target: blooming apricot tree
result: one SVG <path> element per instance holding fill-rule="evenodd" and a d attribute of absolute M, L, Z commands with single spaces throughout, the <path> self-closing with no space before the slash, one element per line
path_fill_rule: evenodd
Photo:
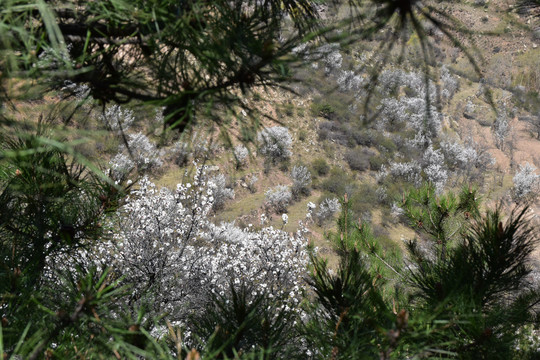
<path fill-rule="evenodd" d="M 131 288 L 127 305 L 134 310 L 142 308 L 152 316 L 165 314 L 172 321 L 183 322 L 187 316 L 201 309 L 214 294 L 223 294 L 230 284 L 250 283 L 254 289 L 285 300 L 289 307 L 298 306 L 308 260 L 306 230 L 302 225 L 294 235 L 268 226 L 257 231 L 250 226 L 243 230 L 232 223 L 214 224 L 209 221 L 209 215 L 214 203 L 214 187 L 212 181 L 207 181 L 203 169 L 199 169 L 192 183 L 178 184 L 174 191 L 164 188 L 159 188 L 144 177 L 109 224 L 110 236 L 108 241 L 101 242 L 91 251 L 81 251 L 77 256 L 84 259 L 89 266 L 96 265 L 102 268 L 111 268 L 114 275 Z"/>

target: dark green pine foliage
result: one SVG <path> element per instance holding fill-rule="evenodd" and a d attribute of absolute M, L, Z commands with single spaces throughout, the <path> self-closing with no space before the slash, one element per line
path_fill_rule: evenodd
<path fill-rule="evenodd" d="M 59 272 L 57 281 L 52 287 L 46 286 L 26 301 L 34 307 L 26 307 L 25 311 L 31 311 L 31 320 L 26 323 L 17 323 L 13 317 L 4 316 L 0 328 L 0 352 L 8 359 L 105 359 L 174 359 L 175 349 L 181 349 L 183 353 L 187 352 L 176 339 L 166 336 L 162 339 L 144 330 L 151 328 L 158 319 L 148 319 L 143 312 L 131 313 L 122 308 L 129 294 L 129 288 L 120 286 L 117 280 L 113 280 L 108 271 L 98 271 L 94 268 L 86 269 L 81 268 L 73 272 Z M 166 339 L 173 339 L 173 345 L 169 347 Z"/>
<path fill-rule="evenodd" d="M 375 236 L 371 228 L 370 224 L 359 219 L 355 222 L 351 209 L 352 203 L 346 195 L 341 203 L 342 207 L 342 211 L 337 221 L 338 227 L 338 231 L 334 233 L 330 233 L 328 237 L 332 243 L 336 252 L 341 256 L 346 256 L 349 252 L 354 250 L 361 253 L 363 260 L 366 264 L 366 268 L 372 277 L 382 279 L 380 282 L 385 284 L 378 289 L 383 293 L 386 300 L 392 301 L 400 292 L 399 280 L 402 280 L 401 270 L 402 264 L 402 251 L 400 247 L 391 240 Z"/>
<path fill-rule="evenodd" d="M 93 98 L 102 102 L 126 103 L 134 99 L 164 107 L 166 125 L 183 130 L 195 120 L 195 114 L 210 111 L 216 103 L 226 104 L 241 101 L 236 91 L 246 92 L 256 86 L 274 85 L 288 76 L 286 55 L 317 27 L 317 14 L 313 2 L 306 0 L 260 1 L 246 0 L 183 1 L 169 0 L 143 1 L 110 0 L 93 2 L 74 0 L 62 3 L 16 0 L 0 2 L 7 11 L 0 14 L 0 23 L 7 29 L 0 36 L 3 47 L 25 54 L 17 58 L 8 52 L 7 76 L 29 76 L 46 80 L 50 85 L 64 87 L 64 80 L 87 84 Z M 277 42 L 281 35 L 287 35 L 287 41 Z M 20 35 L 10 37 L 9 32 Z M 215 118 L 221 125 L 223 120 Z"/>
<path fill-rule="evenodd" d="M 499 208 L 480 216 L 480 203 L 473 189 L 464 188 L 459 195 L 448 193 L 436 196 L 431 186 L 427 185 L 406 195 L 404 202 L 407 207 L 404 214 L 413 224 L 423 221 L 427 224 L 415 227 L 422 239 L 409 242 L 404 260 L 384 248 L 382 239 L 374 238 L 366 224 L 356 224 L 350 220 L 349 204 L 344 200 L 342 214 L 338 222 L 339 233 L 331 235 L 339 256 L 339 266 L 335 272 L 330 270 L 326 261 L 312 254 L 312 274 L 309 280 L 315 299 L 304 333 L 316 358 L 349 359 L 375 358 L 379 359 L 428 358 L 493 359 L 534 358 L 537 354 L 530 330 L 538 328 L 539 319 L 536 315 L 540 298 L 538 286 L 533 283 L 531 257 L 537 238 L 526 217 L 527 209 L 515 210 L 505 221 Z M 446 248 L 444 256 L 442 251 L 443 243 Z"/>
<path fill-rule="evenodd" d="M 468 188 L 464 187 L 458 195 L 451 192 L 439 195 L 436 192 L 435 187 L 431 184 L 426 184 L 421 187 L 404 194 L 402 200 L 401 206 L 404 210 L 405 216 L 410 226 L 420 234 L 429 239 L 432 245 L 436 245 L 437 255 L 441 260 L 445 259 L 448 247 L 452 245 L 453 241 L 464 235 L 467 225 L 470 220 L 479 216 L 479 197 L 475 188 Z"/>
<path fill-rule="evenodd" d="M 353 224 L 349 201 L 346 196 L 342 204 L 342 212 L 338 222 L 338 233 L 330 235 L 339 256 L 339 266 L 335 272 L 329 268 L 327 260 L 311 253 L 311 273 L 308 282 L 315 296 L 315 302 L 310 310 L 310 320 L 306 325 L 304 332 L 312 351 L 318 358 L 347 359 L 379 359 L 383 343 L 387 342 L 386 329 L 391 329 L 394 325 L 395 317 L 383 295 L 387 280 L 378 272 L 377 264 L 371 263 L 365 251 L 373 244 L 373 238 L 367 226 Z"/>
<path fill-rule="evenodd" d="M 16 342 L 21 334 L 11 330 L 17 329 L 21 330 L 28 324 L 32 324 L 28 331 L 36 330 L 40 304 L 46 298 L 50 304 L 58 300 L 64 289 L 60 285 L 47 293 L 58 296 L 45 296 L 43 285 L 51 281 L 44 278 L 47 267 L 53 264 L 57 271 L 70 271 L 74 269 L 78 259 L 69 264 L 56 262 L 61 254 L 63 259 L 80 248 L 103 237 L 104 232 L 100 222 L 104 214 L 116 208 L 123 190 L 91 171 L 66 154 L 60 142 L 54 141 L 45 124 L 41 122 L 35 134 L 1 134 L 0 146 L 4 158 L 0 160 L 0 251 L 0 313 L 9 327 L 5 329 L 4 345 L 8 347 Z"/>
<path fill-rule="evenodd" d="M 228 291 L 223 295 L 214 294 L 211 301 L 202 313 L 195 315 L 191 319 L 195 340 L 192 345 L 203 350 L 203 354 L 211 358 L 235 358 L 240 355 L 246 358 L 269 359 L 300 358 L 302 354 L 302 350 L 297 324 L 300 320 L 299 315 L 288 306 L 285 298 L 270 297 L 268 293 L 255 293 L 253 287 L 248 284 L 235 285 L 231 282 Z"/>
<path fill-rule="evenodd" d="M 312 274 L 309 282 L 316 296 L 316 304 L 312 310 L 312 319 L 306 326 L 305 332 L 314 353 L 318 354 L 319 358 L 348 359 L 379 359 L 380 346 L 385 340 L 386 329 L 392 327 L 393 317 L 390 309 L 385 302 L 379 289 L 383 285 L 381 280 L 373 277 L 368 270 L 365 262 L 361 253 L 354 248 L 341 255 L 339 267 L 335 273 L 331 272 L 326 261 L 316 257 L 312 258 Z"/>
<path fill-rule="evenodd" d="M 62 146 L 47 134 L 46 125 L 40 124 L 36 134 L 14 135 L 1 135 L 2 152 L 6 155 L 1 164 L 0 185 L 0 202 L 3 206 L 0 215 L 0 239 L 3 253 L 8 254 L 9 260 L 2 258 L 3 268 L 13 267 L 10 271 L 20 272 L 30 282 L 37 285 L 47 257 L 54 254 L 69 252 L 82 245 L 85 239 L 98 239 L 103 233 L 99 222 L 102 215 L 116 207 L 120 194 L 119 187 L 111 184 L 74 160 L 69 159 L 69 155 L 56 145 Z"/>
<path fill-rule="evenodd" d="M 427 319 L 432 316 L 430 321 L 418 323 L 415 331 L 421 334 L 424 329 L 430 329 L 430 334 L 418 342 L 442 344 L 438 352 L 427 352 L 431 356 L 443 354 L 456 356 L 463 359 L 511 359 L 516 351 L 517 333 L 527 325 L 538 326 L 538 319 L 534 312 L 540 299 L 539 286 L 530 282 L 531 265 L 530 260 L 536 241 L 536 235 L 525 219 L 527 208 L 515 210 L 506 221 L 499 210 L 489 211 L 483 216 L 478 215 L 478 201 L 473 201 L 472 192 L 465 188 L 459 196 L 446 194 L 418 204 L 414 211 L 408 210 L 409 219 L 414 222 L 425 221 L 425 225 L 416 227 L 434 247 L 430 249 L 422 249 L 419 241 L 410 241 L 407 246 L 410 256 L 407 276 L 411 289 L 410 294 L 411 316 Z M 425 199 L 417 195 L 426 193 L 424 189 L 412 195 L 412 200 Z M 456 236 L 448 237 L 449 231 L 455 232 Z"/>

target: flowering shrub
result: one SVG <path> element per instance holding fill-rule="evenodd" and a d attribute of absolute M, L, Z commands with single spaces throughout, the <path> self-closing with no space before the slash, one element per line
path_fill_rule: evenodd
<path fill-rule="evenodd" d="M 443 86 L 443 90 L 442 90 L 441 94 L 444 99 L 448 101 L 452 98 L 459 88 L 459 83 L 457 79 L 452 76 L 452 75 L 445 64 L 441 69 L 441 75 L 440 75 Z"/>
<path fill-rule="evenodd" d="M 319 208 L 316 214 L 317 220 L 320 227 L 325 221 L 326 221 L 333 217 L 337 213 L 341 211 L 341 204 L 337 198 L 326 198 L 320 203 Z"/>
<path fill-rule="evenodd" d="M 451 170 L 456 171 L 457 174 L 462 173 L 468 181 L 472 181 L 475 178 L 481 178 L 489 167 L 495 163 L 494 159 L 488 151 L 486 147 L 479 144 L 471 137 L 463 145 L 455 141 L 445 140 L 441 142 L 441 151 L 443 152 L 446 163 Z"/>
<path fill-rule="evenodd" d="M 393 218 L 397 220 L 398 219 L 405 214 L 405 211 L 394 202 L 391 207 L 391 214 Z"/>
<path fill-rule="evenodd" d="M 398 179 L 400 178 L 408 182 L 413 184 L 417 187 L 421 185 L 424 180 L 433 184 L 438 192 L 442 191 L 447 181 L 449 176 L 445 161 L 444 151 L 440 149 L 434 149 L 433 145 L 429 144 L 423 153 L 421 159 L 417 161 L 415 160 L 407 162 L 392 162 L 388 169 L 383 165 L 376 177 L 378 183 L 382 183 L 384 179 L 388 176 Z M 456 150 L 454 145 L 445 147 L 448 151 L 452 151 Z"/>
<path fill-rule="evenodd" d="M 268 227 L 255 231 L 248 228 L 243 230 L 237 227 L 232 223 L 226 223 L 219 225 L 210 224 L 205 239 L 215 245 L 209 258 L 205 260 L 209 262 L 209 276 L 206 282 L 212 290 L 222 293 L 226 290 L 228 280 L 231 279 L 236 286 L 242 282 L 253 284 L 258 292 L 266 291 L 273 296 L 281 296 L 285 295 L 297 306 L 300 298 L 302 279 L 305 275 L 308 258 L 306 249 L 305 228 L 301 227 L 293 236 L 284 231 Z"/>
<path fill-rule="evenodd" d="M 404 75 L 403 70 L 399 69 L 390 69 L 382 72 L 379 76 L 378 80 L 378 84 L 377 84 L 380 89 L 382 94 L 386 96 L 395 93 L 398 88 L 402 83 L 402 79 Z"/>
<path fill-rule="evenodd" d="M 133 308 L 144 307 L 152 317 L 166 313 L 171 321 L 182 321 L 205 305 L 213 293 L 224 294 L 231 280 L 233 284 L 250 283 L 258 291 L 288 299 L 289 306 L 296 306 L 299 301 L 308 258 L 306 250 L 306 230 L 302 225 L 294 235 L 269 227 L 259 230 L 241 229 L 232 223 L 216 225 L 209 222 L 209 213 L 213 206 L 214 194 L 212 183 L 203 181 L 206 177 L 202 169 L 198 169 L 193 183 L 178 184 L 174 191 L 164 188 L 158 188 L 145 177 L 140 181 L 139 188 L 131 193 L 125 204 L 110 223 L 110 240 L 101 242 L 89 251 L 83 249 L 75 256 L 89 265 L 96 264 L 102 268 L 111 267 L 114 275 L 131 288 L 127 305 Z"/>
<path fill-rule="evenodd" d="M 162 166 L 162 162 L 159 156 L 159 152 L 153 143 L 143 134 L 139 132 L 139 133 L 129 135 L 127 140 L 130 154 L 139 171 L 144 171 L 154 169 Z M 126 151 L 125 146 L 121 144 L 120 149 L 122 151 Z"/>
<path fill-rule="evenodd" d="M 357 75 L 354 71 L 341 71 L 336 79 L 339 90 L 343 92 L 348 92 L 353 91 L 351 92 L 357 93 L 362 90 L 365 80 L 361 75 Z"/>
<path fill-rule="evenodd" d="M 322 57 L 322 60 L 325 66 L 325 72 L 327 75 L 331 73 L 335 70 L 339 70 L 342 66 L 343 58 L 339 50 L 339 44 L 335 43 L 325 44 L 316 49 L 314 56 L 318 57 Z"/>
<path fill-rule="evenodd" d="M 260 145 L 260 152 L 274 163 L 287 160 L 291 155 L 292 138 L 287 128 L 279 126 L 266 128 L 259 132 L 257 139 Z"/>
<path fill-rule="evenodd" d="M 422 180 L 421 175 L 421 167 L 419 163 L 415 161 L 413 161 L 406 163 L 399 163 L 395 162 L 390 164 L 390 169 L 389 167 L 388 173 L 395 178 L 402 178 L 409 182 L 410 182 L 418 186 L 420 185 Z"/>
<path fill-rule="evenodd" d="M 377 199 L 380 203 L 384 203 L 388 199 L 388 195 L 387 190 L 384 186 L 381 186 L 376 189 L 376 193 Z"/>
<path fill-rule="evenodd" d="M 381 105 L 378 107 L 381 111 L 377 125 L 380 130 L 395 131 L 399 130 L 405 126 L 407 120 L 405 116 L 405 111 L 404 104 L 397 99 L 393 98 L 386 98 L 381 101 Z"/>
<path fill-rule="evenodd" d="M 441 128 L 442 116 L 432 104 L 431 102 L 428 107 L 424 97 L 405 97 L 399 100 L 404 104 L 406 120 L 409 127 L 417 131 L 425 131 L 428 137 L 434 138 L 439 135 Z"/>
<path fill-rule="evenodd" d="M 99 115 L 99 119 L 106 127 L 108 129 L 115 132 L 119 132 L 128 130 L 133 123 L 135 119 L 132 110 L 123 109 L 120 105 L 112 105 L 107 107 L 103 114 Z"/>
<path fill-rule="evenodd" d="M 279 214 L 287 212 L 287 208 L 291 201 L 292 197 L 291 190 L 287 186 L 283 185 L 279 185 L 265 192 L 265 200 L 267 209 L 272 210 Z"/>
<path fill-rule="evenodd" d="M 90 89 L 87 84 L 82 84 L 71 82 L 73 81 L 66 80 L 64 83 L 64 87 L 61 88 L 61 90 L 73 95 L 76 99 L 80 101 L 88 98 L 90 94 Z"/>
<path fill-rule="evenodd" d="M 381 112 L 377 125 L 381 130 L 396 131 L 406 127 L 416 130 L 417 132 L 424 131 L 428 137 L 434 138 L 439 134 L 441 127 L 442 116 L 433 105 L 427 106 L 425 98 L 419 97 L 404 97 L 399 99 L 391 98 L 387 98 L 383 100 L 378 108 Z"/>
<path fill-rule="evenodd" d="M 513 196 L 516 201 L 519 202 L 538 195 L 538 191 L 540 190 L 540 175 L 536 175 L 536 167 L 532 165 L 527 162 L 523 165 L 520 165 L 520 168 L 513 178 Z"/>
<path fill-rule="evenodd" d="M 312 181 L 311 174 L 308 169 L 304 166 L 294 166 L 291 172 L 291 179 L 293 180 L 293 184 L 291 188 L 291 192 L 294 199 L 298 200 L 301 196 L 305 195 L 309 195 L 311 191 L 310 186 Z"/>
<path fill-rule="evenodd" d="M 397 97 L 384 98 L 378 108 L 380 114 L 377 126 L 382 130 L 394 131 L 398 131 L 405 126 L 411 128 L 417 132 L 424 132 L 428 138 L 434 138 L 439 134 L 441 127 L 442 116 L 433 105 L 436 101 L 436 87 L 430 80 L 428 87 L 420 74 L 414 73 L 406 73 L 400 70 L 391 70 L 383 72 L 380 78 L 380 86 L 383 93 L 389 95 L 395 93 Z M 402 87 L 407 95 L 397 96 Z M 429 107 L 426 101 L 426 95 L 429 95 Z"/>
<path fill-rule="evenodd" d="M 495 122 L 493 125 L 493 134 L 495 139 L 496 147 L 504 151 L 507 143 L 507 139 L 511 131 L 510 125 L 507 119 L 506 110 L 503 108 L 501 111 L 500 109 Z"/>
<path fill-rule="evenodd" d="M 478 156 L 477 152 L 473 147 L 469 146 L 465 146 L 455 141 L 445 140 L 441 142 L 441 150 L 447 163 L 449 164 L 451 168 L 465 168 L 475 163 Z"/>
<path fill-rule="evenodd" d="M 159 189 L 145 177 L 140 181 L 138 190 L 133 191 L 110 224 L 111 233 L 110 240 L 97 244 L 95 249 L 85 254 L 81 254 L 81 259 L 86 255 L 87 262 L 99 265 L 103 268 L 111 267 L 114 274 L 130 287 L 129 305 L 136 307 L 144 306 L 151 315 L 157 315 L 167 311 L 174 320 L 182 318 L 189 309 L 200 305 L 204 295 L 201 286 L 207 272 L 206 258 L 210 255 L 210 249 L 200 245 L 200 239 L 203 235 L 208 221 L 207 215 L 212 206 L 212 191 L 203 183 L 196 181 L 192 184 L 179 184 L 174 192 L 165 188 Z"/>
<path fill-rule="evenodd" d="M 426 180 L 432 183 L 435 187 L 438 193 L 441 193 L 448 178 L 447 172 L 444 166 L 444 157 L 441 150 L 434 150 L 431 144 L 424 153 L 423 158 L 423 169 L 426 176 Z"/>
<path fill-rule="evenodd" d="M 247 165 L 247 164 L 249 153 L 248 149 L 242 144 L 238 145 L 234 148 L 234 156 L 236 161 L 236 165 L 237 169 Z"/>
<path fill-rule="evenodd" d="M 226 186 L 226 180 L 224 174 L 218 174 L 210 179 L 208 185 L 212 189 L 213 199 L 213 204 L 212 208 L 214 211 L 219 210 L 223 208 L 226 201 L 230 199 L 234 199 L 235 194 L 234 190 Z"/>
<path fill-rule="evenodd" d="M 135 168 L 135 163 L 126 155 L 122 153 L 119 153 L 113 157 L 109 162 L 110 169 L 109 170 L 109 176 L 114 180 L 120 182 L 128 176 L 131 171 Z"/>

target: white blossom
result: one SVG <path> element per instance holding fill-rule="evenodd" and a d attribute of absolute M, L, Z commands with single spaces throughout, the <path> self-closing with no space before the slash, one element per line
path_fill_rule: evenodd
<path fill-rule="evenodd" d="M 444 162 L 444 156 L 440 150 L 434 150 L 431 144 L 424 153 L 423 158 L 424 172 L 428 181 L 432 183 L 435 187 L 438 193 L 442 192 L 443 189 L 448 177 Z"/>
<path fill-rule="evenodd" d="M 402 178 L 411 183 L 415 184 L 416 186 L 420 185 L 422 181 L 421 174 L 421 167 L 419 163 L 415 161 L 410 161 L 412 162 L 402 163 L 394 162 L 390 164 L 389 173 L 392 176 L 396 178 Z"/>
<path fill-rule="evenodd" d="M 441 80 L 443 84 L 443 88 L 442 93 L 443 99 L 450 100 L 457 91 L 459 87 L 459 83 L 457 79 L 452 76 L 452 75 L 445 64 L 441 69 Z"/>
<path fill-rule="evenodd" d="M 496 145 L 499 149 L 504 150 L 507 142 L 507 139 L 511 131 L 511 127 L 508 121 L 505 107 L 499 111 L 495 122 L 493 125 L 493 133 L 495 140 Z"/>
<path fill-rule="evenodd" d="M 89 86 L 85 84 L 75 83 L 71 81 L 67 80 L 64 83 L 64 87 L 61 88 L 62 91 L 65 91 L 72 94 L 76 97 L 77 100 L 83 100 L 89 97 L 90 91 L 90 90 Z"/>
<path fill-rule="evenodd" d="M 538 196 L 538 192 L 540 189 L 540 175 L 536 175 L 536 167 L 532 165 L 527 162 L 526 164 L 520 165 L 520 168 L 513 178 L 513 196 L 516 201 L 522 201 L 528 198 Z"/>
<path fill-rule="evenodd" d="M 279 185 L 275 187 L 266 191 L 265 196 L 266 207 L 273 210 L 277 213 L 285 213 L 289 204 L 290 204 L 292 197 L 291 191 L 287 186 L 283 185 Z"/>
<path fill-rule="evenodd" d="M 223 208 L 226 201 L 230 199 L 234 199 L 235 194 L 234 190 L 226 186 L 226 179 L 223 174 L 219 174 L 209 179 L 208 186 L 212 189 L 213 201 L 213 210 L 219 210 Z"/>
<path fill-rule="evenodd" d="M 356 75 L 354 71 L 341 71 L 337 78 L 337 84 L 340 91 L 344 92 L 348 92 L 353 91 L 351 92 L 357 93 L 362 90 L 365 82 L 364 78 L 360 75 Z"/>
<path fill-rule="evenodd" d="M 129 135 L 127 141 L 129 150 L 123 145 L 120 146 L 119 150 L 124 153 L 128 153 L 140 171 L 144 171 L 154 169 L 162 166 L 163 163 L 159 156 L 159 152 L 153 143 L 143 134 L 139 132 L 139 133 Z"/>
<path fill-rule="evenodd" d="M 337 198 L 327 198 L 322 201 L 316 214 L 319 225 L 322 225 L 325 221 L 329 219 L 337 213 L 341 211 L 341 204 Z"/>
<path fill-rule="evenodd" d="M 279 162 L 288 159 L 291 155 L 292 138 L 287 128 L 280 126 L 276 126 L 274 127 L 266 128 L 259 132 L 257 139 L 260 147 L 259 149 L 261 153 L 274 162 Z"/>
<path fill-rule="evenodd" d="M 310 186 L 312 182 L 311 174 L 308 169 L 304 166 L 294 166 L 291 172 L 291 178 L 293 182 L 291 189 L 292 194 L 295 199 L 299 198 L 303 195 L 309 195 L 311 190 Z"/>
<path fill-rule="evenodd" d="M 236 160 L 237 164 L 237 168 L 239 168 L 246 165 L 247 163 L 249 152 L 247 148 L 242 144 L 238 145 L 234 148 L 234 156 Z"/>
<path fill-rule="evenodd" d="M 110 130 L 115 132 L 119 132 L 128 130 L 135 120 L 134 115 L 132 110 L 125 109 L 118 105 L 112 105 L 107 107 L 103 113 L 99 115 L 99 120 Z"/>
<path fill-rule="evenodd" d="M 300 302 L 308 258 L 306 248 L 305 228 L 301 227 L 292 235 L 270 227 L 259 230 L 239 228 L 232 223 L 214 224 L 209 221 L 208 215 L 213 205 L 211 185 L 205 181 L 203 169 L 199 168 L 192 183 L 178 184 L 174 191 L 156 186 L 145 177 L 140 181 L 138 188 L 131 193 L 108 227 L 111 233 L 108 240 L 93 244 L 93 248 L 80 251 L 72 257 L 89 266 L 96 264 L 102 269 L 110 267 L 113 275 L 130 287 L 130 295 L 126 305 L 136 309 L 142 307 L 151 315 L 155 316 L 167 313 L 170 321 L 183 321 L 191 314 L 202 309 L 213 293 L 223 294 L 231 281 L 236 284 L 243 282 L 251 284 L 257 292 L 265 291 L 275 297 L 285 297 L 287 305 L 296 309 Z M 55 262 L 63 262 L 58 256 Z"/>
<path fill-rule="evenodd" d="M 126 155 L 122 153 L 117 153 L 109 162 L 110 169 L 109 174 L 112 179 L 116 181 L 120 181 L 126 178 L 129 174 L 135 167 L 135 163 Z"/>
<path fill-rule="evenodd" d="M 436 87 L 430 80 L 428 87 L 420 74 L 414 73 L 406 73 L 400 70 L 389 70 L 380 75 L 380 84 L 383 94 L 388 95 L 395 93 L 394 97 L 384 98 L 378 108 L 380 114 L 377 125 L 381 130 L 394 131 L 398 131 L 405 126 L 413 129 L 417 132 L 423 131 L 427 137 L 432 138 L 436 137 L 439 133 L 441 129 L 442 116 L 433 105 L 436 101 Z M 406 95 L 401 95 L 398 90 L 403 87 L 407 89 Z M 429 89 L 429 102 L 426 101 L 426 93 Z"/>

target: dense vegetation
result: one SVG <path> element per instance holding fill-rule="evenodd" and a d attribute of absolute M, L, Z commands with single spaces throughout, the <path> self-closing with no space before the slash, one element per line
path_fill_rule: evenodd
<path fill-rule="evenodd" d="M 477 35 L 503 39 L 515 28 L 538 41 L 538 1 L 515 1 L 505 30 L 470 30 L 455 14 L 464 7 L 486 12 L 501 5 L 484 2 L 348 1 L 140 1 L 56 2 L 0 0 L 0 317 L 0 354 L 7 359 L 135 358 L 164 359 L 359 359 L 448 358 L 477 359 L 538 359 L 540 290 L 535 213 L 540 181 L 533 154 L 520 154 L 520 120 L 536 138 L 540 111 L 538 62 L 527 65 L 528 51 L 521 55 L 522 68 L 494 69 L 475 45 Z M 506 189 L 500 154 L 508 155 L 511 163 Z M 407 233 L 399 240 L 389 234 L 394 229 Z M 489 131 L 473 134 L 476 123 Z"/>

